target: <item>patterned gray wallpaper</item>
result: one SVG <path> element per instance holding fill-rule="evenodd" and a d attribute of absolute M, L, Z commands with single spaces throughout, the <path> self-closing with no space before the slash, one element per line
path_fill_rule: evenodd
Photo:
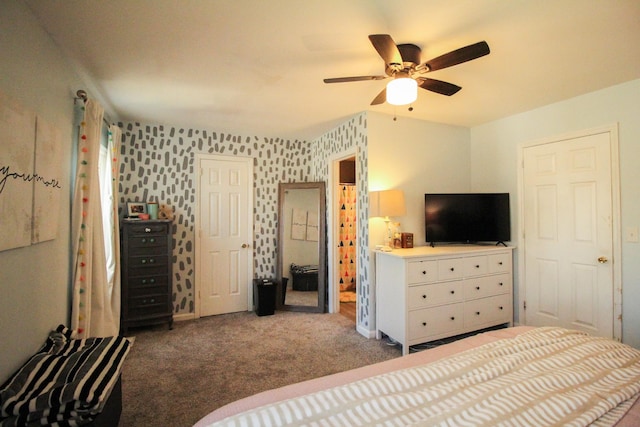
<path fill-rule="evenodd" d="M 328 181 L 331 156 L 355 147 L 357 151 L 359 230 L 359 251 L 361 255 L 358 260 L 360 309 L 358 315 L 358 324 L 368 329 L 371 319 L 368 247 L 367 157 L 366 113 L 361 113 L 313 142 L 228 134 L 205 130 L 187 129 L 158 125 L 151 125 L 134 122 L 118 123 L 123 130 L 121 150 L 119 201 L 121 208 L 128 201 L 157 201 L 174 209 L 174 292 L 173 297 L 174 313 L 194 313 L 194 267 L 195 182 L 193 184 L 195 153 L 203 153 L 248 157 L 254 158 L 254 277 L 274 277 L 276 270 L 277 206 L 277 184 L 281 182 Z M 327 188 L 327 198 L 332 197 L 332 189 Z"/>
<path fill-rule="evenodd" d="M 128 201 L 157 201 L 162 205 L 171 206 L 174 212 L 174 238 L 173 295 L 174 313 L 194 313 L 194 291 L 195 192 L 194 173 L 195 153 L 204 153 L 248 157 L 254 158 L 254 277 L 274 277 L 276 269 L 277 205 L 277 182 L 307 181 L 311 171 L 311 153 L 309 142 L 283 140 L 278 138 L 246 137 L 202 130 L 184 129 L 159 125 L 146 125 L 138 123 L 118 123 L 123 130 L 120 172 L 119 202 L 122 207 Z"/>
<path fill-rule="evenodd" d="M 358 255 L 357 272 L 358 276 L 357 285 L 358 305 L 357 324 L 364 329 L 373 330 L 372 318 L 375 314 L 374 303 L 371 293 L 372 283 L 370 277 L 370 264 L 368 244 L 368 189 L 367 130 L 366 113 L 361 113 L 343 124 L 317 139 L 311 147 L 312 151 L 314 180 L 328 181 L 331 168 L 331 157 L 335 154 L 355 149 L 356 155 L 356 179 L 357 193 Z M 327 204 L 331 199 L 336 189 L 327 186 Z"/>

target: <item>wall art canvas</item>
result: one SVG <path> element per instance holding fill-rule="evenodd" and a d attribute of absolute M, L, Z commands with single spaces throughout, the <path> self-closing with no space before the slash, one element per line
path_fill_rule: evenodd
<path fill-rule="evenodd" d="M 318 241 L 319 233 L 319 222 L 318 213 L 308 211 L 307 215 L 306 234 L 306 241 Z"/>
<path fill-rule="evenodd" d="M 61 134 L 59 130 L 0 92 L 0 236 L 0 251 L 22 247 L 56 238 L 57 234 L 60 206 L 62 194 L 60 182 L 61 148 Z"/>
<path fill-rule="evenodd" d="M 0 251 L 27 246 L 31 245 L 32 210 L 34 186 L 32 176 L 34 164 L 35 136 L 35 113 L 28 111 L 11 99 L 0 93 L 0 236 Z"/>
<path fill-rule="evenodd" d="M 307 212 L 304 210 L 296 208 L 293 208 L 292 216 L 291 239 L 296 240 L 305 240 L 307 223 Z"/>
<path fill-rule="evenodd" d="M 57 128 L 40 117 L 37 117 L 35 151 L 35 162 L 34 169 L 36 173 L 34 181 L 33 216 L 32 239 L 32 244 L 55 239 L 57 235 L 61 198 L 60 172 L 61 156 L 61 132 Z"/>

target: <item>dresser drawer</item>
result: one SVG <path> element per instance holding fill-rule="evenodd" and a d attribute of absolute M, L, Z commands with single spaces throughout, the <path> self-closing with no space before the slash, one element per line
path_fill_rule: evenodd
<path fill-rule="evenodd" d="M 464 277 L 470 277 L 487 274 L 488 270 L 488 256 L 475 256 L 473 257 L 464 258 L 463 265 L 464 263 Z"/>
<path fill-rule="evenodd" d="M 127 270 L 127 275 L 129 280 L 133 279 L 137 277 L 148 277 L 160 275 L 168 275 L 170 270 L 168 263 L 164 263 L 163 265 L 153 264 L 149 264 L 137 267 L 129 267 Z"/>
<path fill-rule="evenodd" d="M 507 323 L 512 321 L 512 307 L 511 294 L 504 294 L 486 298 L 465 302 L 464 307 L 464 328 L 470 328 L 472 327 L 477 328 L 489 324 Z"/>
<path fill-rule="evenodd" d="M 511 252 L 506 252 L 508 253 L 504 253 L 489 255 L 488 258 L 489 272 L 492 273 L 506 272 L 510 272 L 512 267 Z"/>
<path fill-rule="evenodd" d="M 167 235 L 137 235 L 129 237 L 128 244 L 129 248 L 139 248 L 162 247 L 167 248 Z"/>
<path fill-rule="evenodd" d="M 408 284 L 419 283 L 428 283 L 436 281 L 438 276 L 438 266 L 437 261 L 429 260 L 431 261 L 424 260 L 412 261 L 408 263 Z"/>
<path fill-rule="evenodd" d="M 429 285 L 421 285 L 409 287 L 408 294 L 408 305 L 410 309 L 422 308 L 437 305 L 459 302 L 463 301 L 463 289 L 461 281 L 448 282 Z"/>
<path fill-rule="evenodd" d="M 141 276 L 130 276 L 128 282 L 129 286 L 128 287 L 129 289 L 143 287 L 152 287 L 158 285 L 163 285 L 166 290 L 168 286 L 168 278 L 165 271 L 162 271 L 157 275 L 148 274 L 151 272 L 144 270 L 147 275 Z"/>
<path fill-rule="evenodd" d="M 141 223 L 139 224 L 132 224 L 128 225 L 128 232 L 131 237 L 154 234 L 157 235 L 168 235 L 168 227 L 171 225 L 164 223 Z"/>
<path fill-rule="evenodd" d="M 146 267 L 161 266 L 168 264 L 168 257 L 165 255 L 146 255 L 142 256 L 133 256 L 129 257 L 128 262 L 129 268 Z"/>
<path fill-rule="evenodd" d="M 423 339 L 426 340 L 430 337 L 454 332 L 461 329 L 464 323 L 463 316 L 464 311 L 462 303 L 446 305 L 426 309 L 410 311 L 408 318 L 409 323 L 408 330 L 409 340 Z"/>
<path fill-rule="evenodd" d="M 163 294 L 158 294 L 135 297 L 130 297 L 128 301 L 128 307 L 130 317 L 139 316 L 143 316 L 153 314 L 166 314 L 168 309 L 168 305 L 169 301 L 166 292 Z"/>
<path fill-rule="evenodd" d="M 129 298 L 133 298 L 142 297 L 161 294 L 167 294 L 168 289 L 166 284 L 157 284 L 153 285 L 148 285 L 136 287 L 131 287 L 128 294 Z"/>
<path fill-rule="evenodd" d="M 447 280 L 458 279 L 463 277 L 463 273 L 464 267 L 463 259 L 459 258 L 454 258 L 450 259 L 438 260 L 438 280 Z"/>
<path fill-rule="evenodd" d="M 464 296 L 465 300 L 471 300 L 511 292 L 512 284 L 511 274 L 501 274 L 499 275 L 487 276 L 476 278 L 472 278 L 464 280 Z"/>
<path fill-rule="evenodd" d="M 145 246 L 129 246 L 128 251 L 128 255 L 129 257 L 145 255 L 145 256 L 150 255 L 164 255 L 166 258 L 168 249 L 167 248 L 166 241 L 164 245 L 157 245 L 157 244 Z"/>

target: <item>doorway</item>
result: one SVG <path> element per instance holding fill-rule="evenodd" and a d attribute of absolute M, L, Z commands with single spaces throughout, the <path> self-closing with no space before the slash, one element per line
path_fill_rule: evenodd
<path fill-rule="evenodd" d="M 522 163 L 521 179 L 523 191 L 521 201 L 524 265 L 521 276 L 524 284 L 522 307 L 524 311 L 525 324 L 533 326 L 551 325 L 581 330 L 594 335 L 621 339 L 620 292 L 615 291 L 621 287 L 619 260 L 619 196 L 617 148 L 617 133 L 613 127 L 559 137 L 525 146 L 521 149 Z"/>
<path fill-rule="evenodd" d="M 242 311 L 251 310 L 253 297 L 252 286 L 253 242 L 252 236 L 253 224 L 252 209 L 253 203 L 252 194 L 253 160 L 249 158 L 242 158 L 213 155 L 196 155 L 195 182 L 197 183 L 196 196 L 196 243 L 195 250 L 196 270 L 195 285 L 196 317 L 207 316 Z"/>
<path fill-rule="evenodd" d="M 336 190 L 337 200 L 335 215 L 337 219 L 336 223 L 337 248 L 335 260 L 337 274 L 333 276 L 334 284 L 333 289 L 338 291 L 339 299 L 339 313 L 356 323 L 357 288 L 357 197 L 355 155 L 338 161 L 338 182 Z"/>

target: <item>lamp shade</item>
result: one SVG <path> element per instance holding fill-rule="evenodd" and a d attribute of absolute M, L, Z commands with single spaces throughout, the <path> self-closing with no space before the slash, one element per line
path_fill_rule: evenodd
<path fill-rule="evenodd" d="M 417 81 L 409 77 L 399 77 L 392 80 L 387 84 L 386 93 L 387 103 L 394 105 L 406 105 L 415 102 L 417 98 Z"/>
<path fill-rule="evenodd" d="M 374 191 L 369 193 L 370 217 L 380 217 L 401 216 L 405 215 L 406 211 L 404 198 L 404 194 L 402 190 L 384 190 L 382 191 Z"/>

